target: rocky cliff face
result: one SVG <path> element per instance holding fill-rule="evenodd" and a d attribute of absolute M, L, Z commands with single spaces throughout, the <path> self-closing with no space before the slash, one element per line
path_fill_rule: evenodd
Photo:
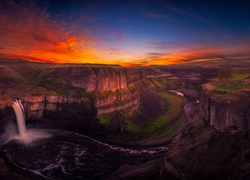
<path fill-rule="evenodd" d="M 139 108 L 140 100 L 140 90 L 144 76 L 141 70 L 135 69 L 124 69 L 120 67 L 94 67 L 77 66 L 73 67 L 65 67 L 49 68 L 41 75 L 41 82 L 45 82 L 43 88 L 47 88 L 49 93 L 52 86 L 54 91 L 55 92 L 63 89 L 67 89 L 67 91 L 74 90 L 87 91 L 86 94 L 74 96 L 69 94 L 67 95 L 50 95 L 50 93 L 44 94 L 34 93 L 17 96 L 23 99 L 28 119 L 41 119 L 51 112 L 61 112 L 91 116 L 100 116 L 115 112 L 122 112 L 123 114 L 130 115 Z M 11 106 L 11 97 L 7 100 L 0 100 L 0 109 Z M 45 86 L 49 84 L 51 86 Z"/>
<path fill-rule="evenodd" d="M 139 108 L 140 100 L 140 94 L 139 90 L 132 90 L 128 88 L 129 89 L 119 91 L 114 93 L 110 93 L 110 94 L 105 96 L 96 98 L 95 103 L 95 105 L 97 109 L 97 114 L 98 116 L 102 115 L 119 111 L 123 111 L 125 113 L 123 114 L 129 115 L 133 114 L 133 112 Z"/>
<path fill-rule="evenodd" d="M 0 100 L 0 109 L 3 109 L 12 105 L 12 103 L 11 98 L 3 98 L 1 99 Z"/>
<path fill-rule="evenodd" d="M 37 95 L 33 95 L 35 96 L 26 96 L 22 98 L 24 101 L 24 106 L 26 110 L 28 119 L 40 119 L 44 117 L 47 113 L 54 111 L 67 113 L 84 114 L 88 115 L 92 113 L 92 115 L 95 115 L 95 107 L 91 104 L 91 100 L 87 98 L 82 97 L 80 98 L 73 98 L 58 96 L 52 96 L 46 95 L 48 96 Z"/>
<path fill-rule="evenodd" d="M 250 105 L 250 96 L 249 92 L 246 92 L 236 97 L 231 97 L 226 99 L 220 98 L 212 92 L 203 88 L 200 95 L 200 106 L 202 113 L 203 118 L 216 128 L 216 129 L 220 131 L 231 130 L 235 130 L 237 131 L 246 129 L 250 129 L 250 113 L 249 109 Z"/>
<path fill-rule="evenodd" d="M 130 115 L 139 108 L 140 96 L 138 92 L 132 93 L 131 91 L 126 93 L 111 94 L 104 97 L 99 97 L 93 100 L 93 99 L 81 97 L 82 98 L 70 98 L 59 96 L 29 96 L 23 97 L 25 108 L 27 111 L 27 117 L 33 119 L 39 119 L 43 118 L 46 113 L 54 111 L 60 112 L 82 114 L 88 115 L 99 116 L 119 111 L 124 111 L 125 115 Z"/>
<path fill-rule="evenodd" d="M 61 84 L 69 85 L 75 87 L 84 89 L 88 92 L 93 92 L 95 97 L 93 100 L 97 111 L 97 116 L 105 115 L 106 114 L 115 112 L 120 111 L 128 115 L 132 114 L 134 111 L 138 109 L 140 101 L 140 94 L 139 94 L 141 82 L 143 81 L 144 76 L 141 70 L 135 69 L 124 69 L 120 67 L 70 67 L 68 68 L 58 68 L 48 73 L 47 78 L 49 80 Z"/>
<path fill-rule="evenodd" d="M 68 84 L 74 87 L 82 88 L 86 90 L 88 92 L 96 91 L 101 92 L 110 91 L 108 90 L 114 91 L 118 89 L 126 88 L 127 86 L 127 82 L 126 75 L 124 69 L 120 68 L 100 67 L 66 67 L 64 68 L 57 68 L 48 74 L 47 79 L 62 84 Z"/>
<path fill-rule="evenodd" d="M 127 86 L 137 85 L 135 84 L 139 82 L 140 82 L 145 78 L 145 74 L 143 70 L 135 69 L 127 69 L 125 70 L 126 78 L 127 83 L 126 81 Z"/>

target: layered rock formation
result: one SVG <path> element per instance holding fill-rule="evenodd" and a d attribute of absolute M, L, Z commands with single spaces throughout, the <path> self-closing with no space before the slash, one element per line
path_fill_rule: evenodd
<path fill-rule="evenodd" d="M 0 109 L 3 109 L 12 105 L 12 103 L 11 98 L 3 98 L 1 99 L 0 100 Z"/>
<path fill-rule="evenodd" d="M 142 71 L 135 69 L 126 69 L 119 67 L 68 67 L 66 68 L 57 68 L 48 73 L 46 79 L 53 82 L 57 83 L 85 89 L 88 92 L 93 92 L 94 97 L 93 101 L 97 110 L 97 116 L 99 116 L 115 112 L 120 111 L 128 115 L 132 114 L 134 111 L 138 109 L 140 100 L 140 94 L 139 94 L 141 83 L 144 77 Z"/>
<path fill-rule="evenodd" d="M 141 82 L 145 77 L 145 74 L 143 70 L 135 69 L 127 69 L 125 70 L 126 78 L 126 82 L 127 86 L 132 86 L 136 85 L 136 84 Z"/>
<path fill-rule="evenodd" d="M 67 113 L 84 114 L 89 115 L 92 111 L 92 115 L 95 115 L 95 109 L 91 104 L 91 100 L 88 98 L 80 97 L 82 98 L 74 98 L 58 96 L 51 96 L 47 95 L 47 96 L 38 95 L 36 96 L 27 96 L 23 97 L 25 109 L 27 110 L 27 118 L 30 119 L 39 119 L 43 118 L 46 113 L 53 111 L 57 111 Z"/>
<path fill-rule="evenodd" d="M 39 119 L 43 118 L 46 113 L 53 111 L 59 111 L 67 113 L 75 113 L 88 115 L 99 116 L 119 111 L 124 111 L 125 115 L 130 115 L 139 108 L 140 96 L 138 92 L 132 92 L 130 91 L 125 93 L 116 93 L 94 99 L 83 97 L 74 98 L 58 96 L 27 96 L 23 97 L 25 108 L 27 111 L 27 117 L 33 119 Z"/>
<path fill-rule="evenodd" d="M 42 78 L 36 80 L 42 82 L 38 85 L 48 90 L 46 93 L 27 93 L 20 95 L 11 94 L 8 96 L 16 96 L 23 99 L 28 119 L 41 119 L 51 112 L 61 112 L 91 116 L 100 116 L 115 112 L 122 112 L 123 114 L 130 115 L 139 108 L 140 100 L 140 89 L 143 84 L 144 76 L 141 70 L 135 69 L 126 69 L 119 67 L 100 67 L 71 66 L 67 67 L 50 67 L 43 70 L 36 76 Z M 0 104 L 1 109 L 11 106 L 11 97 L 7 100 L 3 100 Z M 75 95 L 76 94 L 70 92 L 80 91 L 84 93 Z M 63 90 L 68 91 L 68 94 L 58 93 L 56 92 L 63 92 Z"/>
<path fill-rule="evenodd" d="M 126 75 L 124 69 L 120 68 L 100 67 L 67 67 L 63 68 L 58 68 L 54 69 L 51 73 L 48 74 L 47 79 L 62 84 L 68 84 L 72 86 L 85 89 L 88 92 L 96 91 L 101 92 L 110 91 L 108 90 L 114 91 L 118 89 L 126 88 L 127 86 L 127 82 Z"/>
<path fill-rule="evenodd" d="M 220 131 L 231 130 L 237 130 L 235 131 L 246 129 L 250 129 L 250 113 L 249 109 L 250 105 L 250 93 L 246 92 L 226 98 L 222 98 L 218 96 L 220 95 L 214 93 L 203 87 L 203 90 L 201 91 L 200 98 L 200 106 L 202 113 L 203 118 L 216 128 L 216 129 Z M 224 96 L 226 95 L 221 95 Z"/>
<path fill-rule="evenodd" d="M 139 108 L 140 100 L 140 92 L 136 90 L 135 91 L 131 90 L 129 88 L 124 90 L 123 90 L 108 94 L 108 95 L 101 97 L 97 97 L 95 101 L 95 105 L 97 109 L 97 114 L 98 116 L 115 112 L 120 111 L 124 111 L 124 114 L 129 115 L 133 114 L 133 112 Z"/>

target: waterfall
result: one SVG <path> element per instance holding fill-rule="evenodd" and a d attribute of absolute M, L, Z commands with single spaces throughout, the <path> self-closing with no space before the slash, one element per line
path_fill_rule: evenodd
<path fill-rule="evenodd" d="M 14 109 L 16 117 L 18 130 L 20 136 L 24 136 L 24 135 L 26 132 L 25 117 L 24 108 L 20 100 L 18 99 L 14 100 L 13 101 L 12 107 L 14 108 Z"/>
<path fill-rule="evenodd" d="M 25 114 L 24 107 L 20 99 L 18 98 L 12 97 L 12 106 L 15 112 L 17 124 L 18 132 L 18 136 L 17 134 L 9 133 L 10 132 L 14 132 L 7 130 L 6 133 L 6 139 L 5 143 L 7 143 L 13 139 L 16 139 L 21 141 L 26 144 L 28 144 L 34 141 L 35 140 L 51 137 L 49 136 L 51 135 L 44 130 L 37 129 L 26 129 L 25 119 Z"/>

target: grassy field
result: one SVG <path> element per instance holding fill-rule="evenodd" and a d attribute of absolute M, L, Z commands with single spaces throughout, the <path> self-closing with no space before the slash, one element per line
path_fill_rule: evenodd
<path fill-rule="evenodd" d="M 155 135 L 152 139 L 156 140 L 161 139 L 167 138 L 171 136 L 179 130 L 182 124 L 183 124 L 182 119 L 180 116 L 176 121 L 167 128 L 166 131 L 165 131 L 162 133 Z"/>
<path fill-rule="evenodd" d="M 245 84 L 244 79 L 250 76 L 250 74 L 246 73 L 244 74 L 235 74 L 231 76 L 231 77 L 226 80 L 220 81 L 218 80 L 210 84 L 213 86 L 213 90 L 219 92 L 231 93 L 229 92 L 231 91 L 239 90 L 245 88 L 250 88 L 250 84 Z"/>
<path fill-rule="evenodd" d="M 228 91 L 241 89 L 246 87 L 250 87 L 249 85 L 247 86 L 245 85 L 243 81 L 228 81 L 228 82 L 221 84 L 217 84 L 213 83 L 212 85 L 214 86 L 214 90 L 219 91 L 223 91 L 227 92 Z"/>
<path fill-rule="evenodd" d="M 171 122 L 177 119 L 179 116 L 181 114 L 183 101 L 181 97 L 171 93 L 165 92 L 159 92 L 159 96 L 160 95 L 165 98 L 165 99 L 168 104 L 167 111 L 166 111 L 161 115 L 153 119 L 148 123 L 146 124 L 144 128 L 146 133 L 151 133 L 161 128 Z"/>
<path fill-rule="evenodd" d="M 166 86 L 162 83 L 164 82 L 162 82 L 158 79 L 152 79 L 152 81 L 156 86 L 160 87 L 164 87 Z"/>
<path fill-rule="evenodd" d="M 104 125 L 108 125 L 110 123 L 110 119 L 111 119 L 113 115 L 111 114 L 106 115 L 100 116 L 98 117 L 100 121 L 99 120 L 100 124 Z"/>

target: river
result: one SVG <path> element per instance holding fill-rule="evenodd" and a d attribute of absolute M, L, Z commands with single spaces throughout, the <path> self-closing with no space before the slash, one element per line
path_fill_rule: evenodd
<path fill-rule="evenodd" d="M 168 149 L 167 145 L 159 147 L 144 149 L 140 148 L 136 149 L 114 146 L 108 144 L 81 134 L 71 132 L 55 130 L 46 130 L 51 136 L 47 138 L 35 140 L 28 144 L 26 144 L 18 140 L 12 140 L 5 144 L 2 148 L 4 154 L 10 163 L 16 167 L 24 171 L 43 178 L 50 179 L 83 179 L 104 178 L 109 174 L 110 174 L 124 165 L 133 165 L 145 162 L 149 160 L 165 154 Z"/>

